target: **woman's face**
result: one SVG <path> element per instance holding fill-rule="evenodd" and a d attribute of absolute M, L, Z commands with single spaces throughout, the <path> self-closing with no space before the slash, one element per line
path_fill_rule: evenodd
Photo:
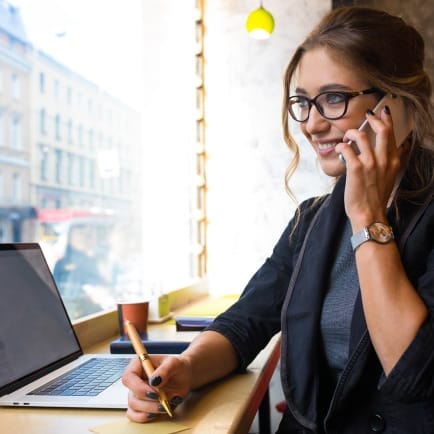
<path fill-rule="evenodd" d="M 334 148 L 338 143 L 342 142 L 346 131 L 352 128 L 358 128 L 365 118 L 366 111 L 373 108 L 378 100 L 379 95 L 375 93 L 354 97 L 349 100 L 346 114 L 338 120 L 329 120 L 321 116 L 316 107 L 312 105 L 308 120 L 299 124 L 303 133 L 310 143 L 316 153 L 322 169 L 325 174 L 334 177 L 344 174 L 345 168 L 339 160 Z M 313 98 L 320 93 L 326 91 L 342 91 L 347 92 L 364 90 L 371 87 L 361 76 L 356 69 L 337 61 L 329 55 L 325 48 L 314 48 L 304 53 L 299 64 L 297 86 L 294 94 Z"/>

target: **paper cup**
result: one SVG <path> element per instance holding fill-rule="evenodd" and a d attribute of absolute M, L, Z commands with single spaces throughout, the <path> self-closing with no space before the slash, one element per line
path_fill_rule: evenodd
<path fill-rule="evenodd" d="M 149 301 L 136 301 L 134 302 L 127 301 L 123 302 L 117 302 L 119 324 L 119 328 L 120 334 L 124 336 L 128 336 L 124 326 L 125 321 L 129 321 L 134 324 L 138 332 L 142 335 L 146 335 L 147 331 L 148 320 L 149 306 Z"/>

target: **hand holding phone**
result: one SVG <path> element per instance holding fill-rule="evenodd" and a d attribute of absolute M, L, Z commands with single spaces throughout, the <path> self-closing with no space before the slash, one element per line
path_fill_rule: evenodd
<path fill-rule="evenodd" d="M 381 112 L 386 105 L 389 107 L 393 121 L 393 128 L 397 147 L 401 146 L 410 133 L 413 128 L 413 122 L 411 116 L 408 115 L 402 98 L 396 95 L 390 94 L 386 94 L 376 105 L 372 110 L 375 114 Z M 367 119 L 365 119 L 359 128 L 359 131 L 363 131 L 367 134 L 368 138 L 373 146 L 375 143 L 375 133 L 372 129 Z M 348 144 L 352 146 L 356 154 L 360 153 L 356 143 L 350 140 Z M 339 154 L 339 160 L 345 165 L 345 161 L 341 153 Z"/>

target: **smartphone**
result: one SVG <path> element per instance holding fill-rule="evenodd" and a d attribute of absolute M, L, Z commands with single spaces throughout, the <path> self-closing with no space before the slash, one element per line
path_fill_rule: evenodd
<path fill-rule="evenodd" d="M 389 107 L 393 121 L 395 140 L 398 147 L 403 143 L 413 129 L 413 123 L 412 118 L 408 115 L 401 96 L 390 94 L 386 94 L 376 105 L 372 110 L 375 113 L 379 113 L 386 105 Z M 365 131 L 371 143 L 375 144 L 375 135 L 366 118 L 359 128 L 360 131 Z M 348 143 L 352 146 L 357 155 L 360 152 L 355 142 L 349 141 Z"/>

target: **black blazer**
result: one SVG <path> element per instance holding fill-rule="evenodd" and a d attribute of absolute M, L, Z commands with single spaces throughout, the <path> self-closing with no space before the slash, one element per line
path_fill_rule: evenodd
<path fill-rule="evenodd" d="M 306 201 L 302 204 L 299 222 L 291 237 L 296 219 L 291 221 L 273 250 L 272 254 L 250 280 L 237 303 L 217 318 L 210 328 L 223 334 L 231 341 L 239 357 L 241 370 L 245 368 L 276 332 L 282 331 L 281 373 L 283 389 L 288 404 L 278 433 L 301 433 L 353 434 L 375 432 L 402 434 L 434 433 L 434 206 L 433 195 L 426 198 L 424 205 L 404 202 L 399 205 L 399 221 L 391 209 L 389 216 L 408 276 L 429 309 L 429 317 L 395 367 L 386 379 L 371 343 L 364 318 L 360 294 L 357 298 L 352 321 L 349 358 L 337 385 L 331 384 L 326 373 L 320 331 L 320 315 L 337 240 L 346 220 L 343 199 L 345 179 L 341 177 L 331 195 Z"/>

